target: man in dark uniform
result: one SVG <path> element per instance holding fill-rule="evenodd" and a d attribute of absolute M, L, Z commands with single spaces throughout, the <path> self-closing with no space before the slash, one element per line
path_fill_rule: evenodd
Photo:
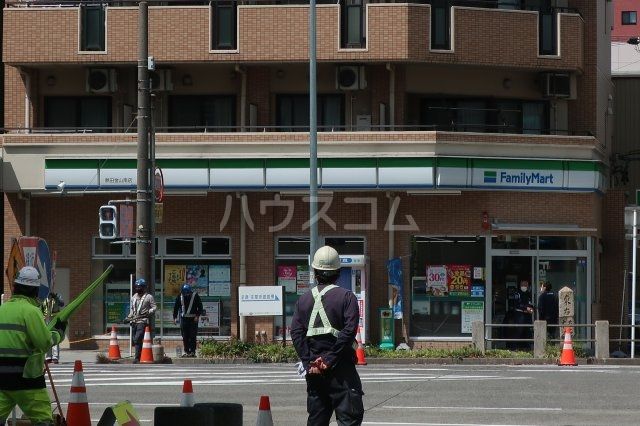
<path fill-rule="evenodd" d="M 552 289 L 551 283 L 545 282 L 541 287 L 538 299 L 538 310 L 539 320 L 543 320 L 547 322 L 547 339 L 556 339 L 556 334 L 557 326 L 549 326 L 552 324 L 558 324 L 559 318 L 559 307 L 557 295 Z"/>
<path fill-rule="evenodd" d="M 317 285 L 301 296 L 296 305 L 291 326 L 291 335 L 294 346 L 306 373 L 307 395 L 308 426 L 324 426 L 329 424 L 333 411 L 339 426 L 354 426 L 361 425 L 364 413 L 361 382 L 355 366 L 356 360 L 354 344 L 359 325 L 359 310 L 356 297 L 352 292 L 336 286 L 340 271 L 340 260 L 337 251 L 327 245 L 316 251 L 312 264 Z"/>
<path fill-rule="evenodd" d="M 201 300 L 198 294 L 193 292 L 191 286 L 185 283 L 182 287 L 180 296 L 176 298 L 174 305 L 173 314 L 174 323 L 180 323 L 181 332 L 183 340 L 184 349 L 185 353 L 181 357 L 196 357 L 196 351 L 197 335 L 199 318 L 202 314 L 203 308 Z"/>
<path fill-rule="evenodd" d="M 530 326 L 533 322 L 533 306 L 531 303 L 532 298 L 531 295 L 529 282 L 526 280 L 522 280 L 519 289 L 515 294 L 515 324 Z M 532 339 L 532 331 L 531 327 L 517 327 L 515 333 L 518 339 Z M 531 346 L 530 342 L 517 342 L 517 347 L 523 350 L 530 350 Z"/>

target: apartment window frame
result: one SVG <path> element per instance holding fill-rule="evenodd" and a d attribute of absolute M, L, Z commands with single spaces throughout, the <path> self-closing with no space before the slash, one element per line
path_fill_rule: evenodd
<path fill-rule="evenodd" d="M 297 93 L 280 93 L 276 95 L 276 125 L 278 130 L 291 132 L 302 131 L 308 131 L 309 125 L 309 115 L 308 111 L 309 101 L 309 95 Z M 318 130 L 323 131 L 341 130 L 346 126 L 345 112 L 345 97 L 343 93 L 326 93 L 317 95 L 317 122 Z M 329 105 L 327 102 L 331 99 L 339 100 L 339 113 L 340 120 L 338 124 L 327 124 L 326 121 L 329 115 L 327 109 Z M 301 114 L 301 124 L 294 124 L 300 120 L 294 119 L 298 110 L 295 105 L 304 105 L 306 109 Z M 291 119 L 291 124 L 284 123 L 285 108 L 289 108 L 288 115 Z M 289 105 L 283 105 L 286 99 L 292 100 Z"/>
<path fill-rule="evenodd" d="M 235 131 L 237 124 L 237 97 L 233 94 L 195 94 L 191 95 L 183 94 L 168 96 L 168 121 L 171 132 L 199 132 L 203 131 L 224 132 Z M 212 102 L 214 107 L 212 116 L 217 119 L 217 115 L 215 101 L 228 101 L 231 113 L 231 122 L 222 126 L 214 125 L 210 125 L 206 123 L 207 118 L 205 104 L 207 102 Z M 178 102 L 188 100 L 195 103 L 197 111 L 197 121 L 193 126 L 185 125 L 180 122 L 176 122 L 175 110 L 182 109 Z M 180 127 L 193 127 L 193 129 L 188 128 L 186 129 Z"/>
<path fill-rule="evenodd" d="M 451 50 L 451 4 L 450 0 L 431 0 L 431 27 L 430 42 L 432 50 Z M 441 35 L 439 33 L 440 29 L 444 31 Z"/>
<path fill-rule="evenodd" d="M 624 25 L 637 25 L 637 11 L 622 11 L 621 14 L 621 24 Z"/>
<path fill-rule="evenodd" d="M 211 3 L 211 14 L 212 12 L 211 26 L 212 50 L 237 50 L 237 26 L 238 4 L 237 0 L 216 0 Z M 226 24 L 229 26 L 228 30 L 230 33 L 223 38 L 221 32 L 222 27 L 221 23 L 225 19 L 227 20 Z M 222 14 L 227 14 L 228 16 L 223 17 Z"/>
<path fill-rule="evenodd" d="M 79 21 L 80 29 L 80 52 L 106 52 L 106 6 L 98 4 L 99 5 L 80 5 L 80 17 Z M 92 14 L 96 12 L 96 22 L 98 22 L 98 28 L 95 28 L 96 34 L 96 40 L 92 42 L 91 38 L 89 36 L 93 26 L 90 14 Z"/>
<path fill-rule="evenodd" d="M 343 0 L 341 3 L 341 47 L 347 49 L 355 49 L 364 48 L 366 44 L 365 24 L 366 16 L 366 3 L 362 0 Z M 354 13 L 359 13 L 357 28 L 353 28 L 351 19 Z M 352 33 L 357 30 L 358 34 L 354 34 Z M 357 38 L 357 40 L 352 40 L 352 38 Z"/>
<path fill-rule="evenodd" d="M 49 128 L 59 128 L 72 130 L 75 129 L 83 129 L 94 130 L 98 132 L 105 133 L 111 132 L 111 128 L 113 124 L 112 117 L 113 100 L 112 96 L 45 96 L 43 101 L 44 107 L 44 127 Z M 55 107 L 50 104 L 53 102 L 61 102 L 66 101 L 75 103 L 74 108 L 74 113 L 72 118 L 72 122 L 70 126 L 64 126 L 55 125 L 51 122 L 51 118 L 50 110 L 59 110 L 61 106 Z M 90 117 L 86 114 L 88 110 L 88 103 L 100 101 L 101 100 L 107 103 L 103 106 L 107 114 L 104 126 L 98 126 L 94 127 L 90 124 L 82 123 Z M 65 116 L 69 108 L 61 108 L 65 111 Z"/>

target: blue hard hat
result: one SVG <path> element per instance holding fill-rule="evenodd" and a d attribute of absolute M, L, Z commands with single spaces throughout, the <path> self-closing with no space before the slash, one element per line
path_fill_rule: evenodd
<path fill-rule="evenodd" d="M 145 279 L 141 278 L 136 280 L 134 285 L 136 286 L 140 286 L 144 287 L 146 286 L 146 282 Z"/>
<path fill-rule="evenodd" d="M 192 289 L 190 285 L 188 284 L 184 284 L 181 289 L 182 294 L 188 294 L 192 292 Z"/>

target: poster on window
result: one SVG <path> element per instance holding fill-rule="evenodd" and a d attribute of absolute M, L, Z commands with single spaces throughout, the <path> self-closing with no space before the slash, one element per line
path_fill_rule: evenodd
<path fill-rule="evenodd" d="M 438 296 L 447 296 L 448 292 L 447 279 L 447 271 L 445 265 L 427 265 L 426 278 L 427 276 L 426 291 L 427 295 Z"/>
<path fill-rule="evenodd" d="M 308 290 L 309 286 L 310 274 L 308 265 L 297 265 L 297 286 L 296 291 L 298 295 L 302 295 Z"/>
<path fill-rule="evenodd" d="M 199 327 L 204 328 L 218 328 L 220 325 L 220 301 L 207 301 L 202 303 L 205 313 L 200 316 L 199 323 Z"/>
<path fill-rule="evenodd" d="M 230 265 L 209 265 L 209 279 L 208 286 L 209 296 L 229 297 L 231 292 L 231 286 Z"/>
<path fill-rule="evenodd" d="M 186 272 L 186 283 L 190 285 L 194 291 L 201 296 L 207 296 L 208 290 L 207 265 L 188 265 Z"/>
<path fill-rule="evenodd" d="M 296 292 L 297 280 L 297 267 L 294 265 L 279 265 L 277 269 L 278 285 L 284 286 L 286 292 L 291 293 Z"/>
<path fill-rule="evenodd" d="M 461 318 L 461 333 L 472 333 L 472 323 L 476 321 L 484 321 L 484 302 L 480 301 L 462 301 Z"/>
<path fill-rule="evenodd" d="M 471 292 L 471 275 L 472 277 L 471 269 L 471 265 L 462 265 L 455 264 L 451 265 L 446 265 L 447 275 L 447 285 L 450 296 L 469 297 Z"/>
<path fill-rule="evenodd" d="M 181 287 L 186 281 L 186 265 L 165 265 L 164 274 L 164 286 L 165 296 L 177 296 L 180 292 Z"/>

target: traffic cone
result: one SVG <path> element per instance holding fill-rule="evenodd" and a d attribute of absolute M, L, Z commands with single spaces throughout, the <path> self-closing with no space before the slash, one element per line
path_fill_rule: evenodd
<path fill-rule="evenodd" d="M 154 362 L 152 349 L 152 345 L 150 331 L 150 327 L 146 325 L 141 354 L 140 363 L 152 363 Z"/>
<path fill-rule="evenodd" d="M 91 421 L 84 380 L 82 363 L 80 360 L 76 360 L 74 366 L 74 372 L 70 392 L 70 397 L 67 409 L 66 421 L 69 426 L 91 426 Z"/>
<path fill-rule="evenodd" d="M 118 344 L 117 337 L 116 327 L 112 325 L 111 332 L 108 357 L 111 360 L 120 360 L 121 356 L 120 349 Z"/>
<path fill-rule="evenodd" d="M 357 365 L 367 365 L 367 361 L 366 361 L 364 348 L 362 344 L 362 341 L 361 336 L 359 328 L 356 337 L 357 347 L 356 351 L 357 361 Z"/>
<path fill-rule="evenodd" d="M 269 397 L 263 395 L 260 399 L 258 416 L 257 417 L 256 426 L 273 426 L 273 422 L 271 413 Z"/>
<path fill-rule="evenodd" d="M 189 379 L 185 379 L 183 385 L 181 400 L 180 407 L 193 407 L 195 402 L 194 398 L 193 391 L 192 381 Z"/>
<path fill-rule="evenodd" d="M 563 346 L 560 359 L 557 365 L 564 366 L 576 366 L 578 365 L 576 361 L 575 356 L 572 345 L 571 330 L 568 326 L 565 330 L 565 334 Z"/>

